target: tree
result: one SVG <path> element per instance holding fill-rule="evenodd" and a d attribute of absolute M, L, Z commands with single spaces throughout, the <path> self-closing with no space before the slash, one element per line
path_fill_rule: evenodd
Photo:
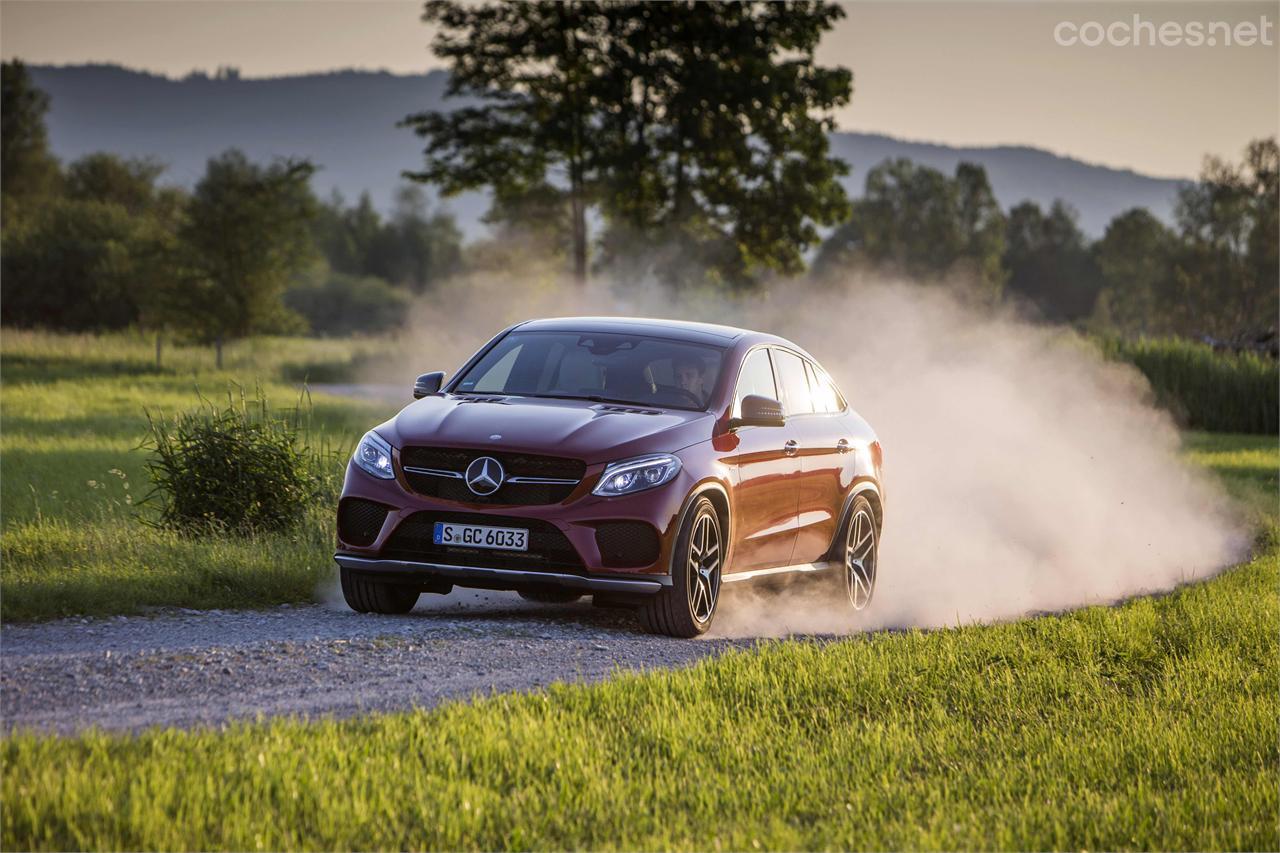
<path fill-rule="evenodd" d="M 585 280 L 587 269 L 587 236 L 586 213 L 599 174 L 588 158 L 592 116 L 588 83 L 599 60 L 603 4 L 534 2 L 474 5 L 434 0 L 426 4 L 423 20 L 440 28 L 432 47 L 437 56 L 450 62 L 451 77 L 445 96 L 479 99 L 478 103 L 446 112 L 436 111 L 409 115 L 403 122 L 428 142 L 425 169 L 406 176 L 438 185 L 446 196 L 484 186 L 509 199 L 525 189 L 548 184 L 548 171 L 556 171 L 571 210 L 572 250 L 575 278 Z"/>
<path fill-rule="evenodd" d="M 196 186 L 180 231 L 179 288 L 175 291 L 169 314 L 202 339 L 216 344 L 220 368 L 223 341 L 257 332 L 277 331 L 288 324 L 289 315 L 280 299 L 292 276 L 303 268 L 314 248 L 308 226 L 316 205 L 308 183 L 315 167 L 304 161 L 283 161 L 266 167 L 250 162 L 242 152 L 232 149 L 210 160 L 205 174 Z"/>
<path fill-rule="evenodd" d="M 1071 322 L 1083 319 L 1092 312 L 1101 283 L 1096 264 L 1086 245 L 1085 237 L 1078 227 L 1075 212 L 1061 200 L 1055 200 L 1047 214 L 1034 202 L 1023 202 L 1010 210 L 1007 227 L 1005 264 L 1009 271 L 1008 292 L 1034 306 L 1042 318 L 1054 322 Z"/>
<path fill-rule="evenodd" d="M 1104 326 L 1129 334 L 1148 335 L 1161 334 L 1176 330 L 1176 321 L 1170 299 L 1173 273 L 1172 264 L 1177 243 L 1176 235 L 1146 209 L 1136 208 L 1118 215 L 1109 223 L 1103 238 L 1094 245 L 1093 252 L 1103 282 L 1096 308 L 1098 320 Z"/>
<path fill-rule="evenodd" d="M 163 255 L 168 235 L 156 218 L 131 215 L 124 207 L 114 203 L 54 198 L 25 214 L 18 223 L 6 226 L 0 260 L 3 297 L 0 301 L 0 317 L 6 325 L 39 326 L 77 331 L 122 328 L 139 322 L 156 289 L 164 284 Z"/>
<path fill-rule="evenodd" d="M 38 203 L 23 203 L 22 216 L 6 219 L 3 248 L 3 319 L 7 323 L 75 330 L 89 330 L 151 323 L 156 300 L 168 281 L 166 267 L 182 203 L 181 191 L 157 189 L 154 182 L 162 169 L 145 161 L 126 161 L 109 154 L 92 154 L 70 165 L 61 184 L 61 194 L 38 197 Z"/>
<path fill-rule="evenodd" d="M 64 192 L 69 198 L 119 204 L 131 214 L 138 214 L 150 211 L 157 202 L 160 194 L 155 183 L 166 167 L 151 160 L 143 159 L 125 159 L 113 154 L 99 152 L 88 155 L 72 163 L 66 171 Z"/>
<path fill-rule="evenodd" d="M 314 333 L 335 336 L 388 331 L 402 325 L 410 306 L 410 297 L 403 289 L 394 287 L 381 279 L 370 276 L 359 277 L 325 270 L 321 264 L 320 269 L 310 276 L 304 276 L 287 290 L 284 297 L 286 306 L 305 318 Z"/>
<path fill-rule="evenodd" d="M 600 155 L 607 164 L 602 209 L 610 226 L 613 248 L 638 244 L 641 252 L 659 250 L 668 256 L 655 270 L 666 280 L 679 278 L 682 266 L 741 286 L 766 273 L 794 274 L 804 269 L 803 252 L 819 242 L 818 225 L 832 225 L 848 217 L 849 203 L 837 178 L 848 173 L 846 164 L 829 156 L 827 133 L 835 126 L 831 111 L 849 102 L 853 77 L 847 69 L 818 66 L 814 56 L 820 39 L 844 13 L 838 5 L 819 2 L 760 3 L 683 2 L 664 4 L 620 4 L 608 6 L 607 71 L 597 76 L 601 92 Z"/>
<path fill-rule="evenodd" d="M 982 166 L 960 162 L 952 179 L 937 170 L 900 159 L 879 164 L 868 173 L 864 197 L 854 204 L 852 217 L 826 240 L 813 267 L 820 277 L 857 263 L 885 267 L 923 281 L 934 281 L 961 275 L 966 282 L 973 282 L 982 296 L 993 301 L 1000 296 L 1005 276 L 1002 261 L 1005 221 Z"/>
<path fill-rule="evenodd" d="M 452 217 L 447 213 L 429 210 L 421 188 L 411 184 L 401 188 L 397 195 L 395 208 L 390 220 L 384 220 L 365 192 L 354 207 L 344 208 L 340 195 L 319 207 L 313 226 L 315 240 L 333 270 L 354 277 L 374 277 L 419 293 L 460 269 L 462 236 Z"/>
<path fill-rule="evenodd" d="M 49 193 L 55 188 L 58 177 L 58 165 L 49 150 L 44 118 L 49 106 L 49 97 L 34 85 L 24 64 L 18 59 L 0 65 L 0 190 L 7 199 L 27 198 Z"/>
<path fill-rule="evenodd" d="M 1176 215 L 1182 243 L 1175 262 L 1173 298 L 1180 302 L 1184 318 L 1180 326 L 1183 334 L 1208 335 L 1236 342 L 1275 330 L 1280 306 L 1277 243 L 1280 239 L 1277 211 L 1280 195 L 1280 150 L 1275 139 L 1258 139 L 1249 145 L 1240 166 L 1207 157 L 1200 181 L 1180 191 Z"/>
<path fill-rule="evenodd" d="M 670 280 L 687 261 L 704 266 L 713 277 L 745 284 L 764 271 L 795 272 L 803 267 L 803 251 L 818 242 L 817 225 L 834 223 L 848 214 L 847 200 L 836 178 L 847 172 L 843 163 L 828 157 L 829 111 L 848 102 L 852 77 L 846 69 L 817 67 L 813 58 L 819 39 L 843 13 L 839 6 L 822 2 L 520 3 L 469 5 L 438 0 L 427 4 L 424 19 L 440 27 L 433 49 L 452 66 L 448 95 L 472 99 L 458 110 L 411 115 L 404 121 L 428 142 L 425 168 L 410 177 L 439 185 L 446 194 L 488 186 L 497 200 L 494 219 L 529 208 L 542 210 L 567 209 L 574 274 L 581 281 L 587 274 L 587 208 L 596 206 L 607 225 L 605 259 L 663 249 L 673 260 L 660 272 Z"/>

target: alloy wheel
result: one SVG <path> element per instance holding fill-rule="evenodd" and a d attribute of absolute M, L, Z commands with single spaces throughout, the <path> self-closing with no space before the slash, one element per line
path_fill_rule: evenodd
<path fill-rule="evenodd" d="M 846 581 L 846 589 L 850 603 L 855 610 L 863 610 L 870 602 L 874 592 L 876 576 L 877 546 L 875 524 L 868 506 L 858 505 L 849 523 L 844 557 Z"/>
<path fill-rule="evenodd" d="M 688 560 L 689 576 L 688 588 L 690 608 L 693 616 L 700 623 L 708 621 L 714 612 L 721 579 L 722 546 L 719 525 L 714 512 L 708 511 L 698 516 L 690 535 Z"/>

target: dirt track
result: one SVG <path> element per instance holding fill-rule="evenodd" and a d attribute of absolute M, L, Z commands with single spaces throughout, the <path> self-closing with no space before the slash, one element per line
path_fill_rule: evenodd
<path fill-rule="evenodd" d="M 404 709 L 495 691 L 531 689 L 558 681 L 598 680 L 617 670 L 680 666 L 750 641 L 665 639 L 641 633 L 631 613 L 593 608 L 589 603 L 535 606 L 511 594 L 456 592 L 447 599 L 432 598 L 404 617 L 361 615 L 342 608 L 317 605 L 287 606 L 267 611 L 167 612 L 143 617 L 63 620 L 44 624 L 7 626 L 0 630 L 0 705 L 4 726 L 66 732 L 95 726 L 107 729 L 137 729 L 152 725 L 193 726 L 264 714 L 349 715 L 364 711 Z"/>

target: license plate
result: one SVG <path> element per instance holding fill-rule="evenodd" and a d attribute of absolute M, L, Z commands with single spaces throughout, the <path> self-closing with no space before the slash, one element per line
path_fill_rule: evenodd
<path fill-rule="evenodd" d="M 528 546 L 528 529 L 522 529 L 436 522 L 434 526 L 434 543 L 438 545 L 518 551 L 526 551 Z"/>

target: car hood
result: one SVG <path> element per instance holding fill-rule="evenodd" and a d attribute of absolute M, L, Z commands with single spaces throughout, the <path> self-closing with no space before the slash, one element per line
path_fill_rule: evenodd
<path fill-rule="evenodd" d="M 572 400 L 516 397 L 471 397 L 445 394 L 426 397 L 411 404 L 377 430 L 396 447 L 422 446 L 483 448 L 581 459 L 588 464 L 612 461 L 646 453 L 673 452 L 711 437 L 715 419 L 710 413 Z"/>

